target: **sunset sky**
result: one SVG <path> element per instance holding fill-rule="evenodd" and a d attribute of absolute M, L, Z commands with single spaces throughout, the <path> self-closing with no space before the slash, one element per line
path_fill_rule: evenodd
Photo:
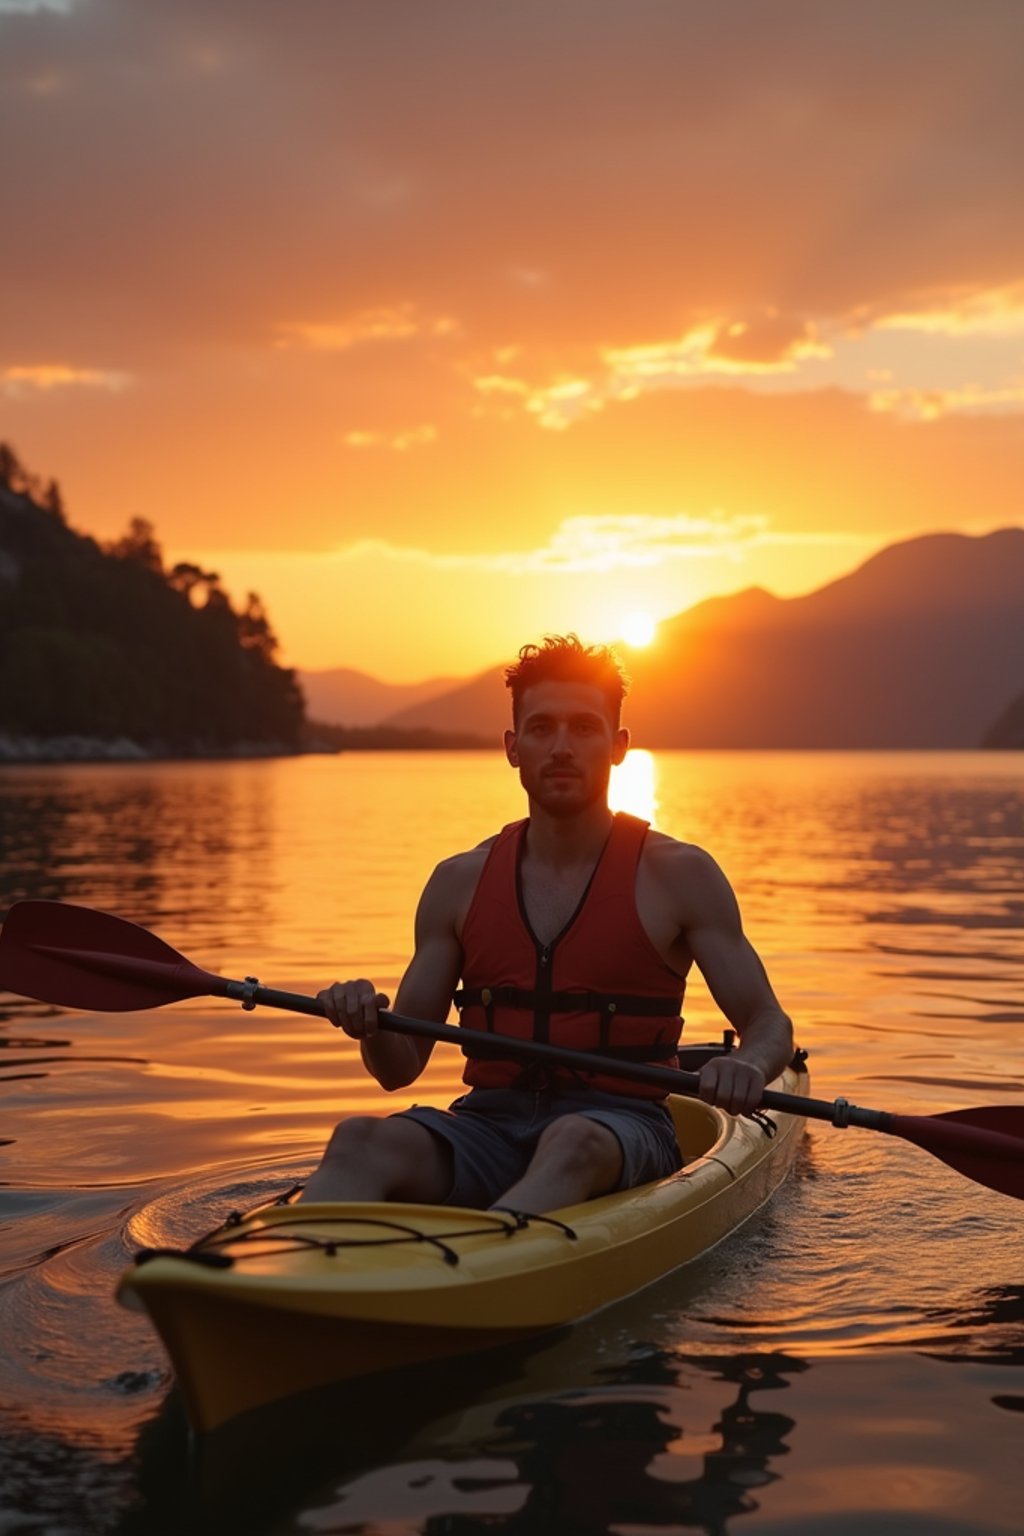
<path fill-rule="evenodd" d="M 943 528 L 976 533 L 1024 520 L 1024 5 L 1014 0 L 248 0 L 0 0 L 0 132 L 5 212 L 0 273 L 0 433 L 33 471 L 59 479 L 74 527 L 113 539 L 135 514 L 153 520 L 168 557 L 215 568 L 234 597 L 261 592 L 290 665 L 351 666 L 402 682 L 484 668 L 548 629 L 613 639 L 633 612 L 664 618 L 707 596 L 759 583 L 784 596 L 817 587 L 896 539 Z"/>

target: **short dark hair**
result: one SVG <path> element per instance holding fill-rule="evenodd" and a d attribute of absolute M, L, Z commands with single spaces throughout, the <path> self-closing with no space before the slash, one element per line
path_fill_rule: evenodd
<path fill-rule="evenodd" d="M 544 681 L 568 681 L 585 683 L 599 688 L 605 697 L 613 725 L 618 728 L 622 702 L 630 683 L 617 656 L 611 648 L 601 645 L 584 645 L 575 633 L 545 636 L 542 645 L 526 644 L 519 650 L 517 662 L 505 669 L 505 684 L 512 691 L 513 725 L 518 725 L 521 698 L 527 688 Z"/>

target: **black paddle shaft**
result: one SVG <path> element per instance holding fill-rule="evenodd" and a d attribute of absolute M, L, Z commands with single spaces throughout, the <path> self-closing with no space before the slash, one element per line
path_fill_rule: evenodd
<path fill-rule="evenodd" d="M 316 998 L 262 988 L 254 977 L 237 982 L 200 969 L 150 931 L 113 915 L 65 903 L 30 900 L 14 904 L 0 928 L 0 988 L 58 1006 L 104 1012 L 138 1011 L 201 996 L 231 998 L 252 1009 L 257 1003 L 324 1018 L 326 1010 Z M 831 1103 L 768 1090 L 759 1107 L 821 1120 L 840 1128 L 852 1125 L 900 1137 L 937 1157 L 974 1182 L 1017 1199 L 1024 1199 L 1024 1113 L 1014 1104 L 965 1109 L 932 1116 L 900 1115 L 852 1106 L 842 1097 Z M 698 1098 L 699 1077 L 679 1069 L 650 1065 L 426 1021 L 411 1019 L 384 1011 L 379 1018 L 384 1029 L 453 1044 L 475 1057 L 512 1058 L 627 1079 Z"/>
<path fill-rule="evenodd" d="M 254 977 L 237 982 L 200 969 L 150 931 L 113 915 L 60 902 L 26 901 L 13 905 L 0 930 L 0 987 L 53 1005 L 104 1012 L 131 1012 L 202 996 L 231 998 L 252 1009 L 259 1003 L 322 1018 L 326 1012 L 318 999 L 262 988 Z M 1024 1128 L 1021 1109 L 1009 1105 L 964 1109 L 933 1116 L 899 1115 L 852 1106 L 843 1098 L 830 1103 L 768 1090 L 762 1097 L 760 1107 L 821 1120 L 840 1128 L 853 1125 L 901 1137 L 937 1157 L 974 1182 L 1017 1199 L 1024 1199 Z M 428 1040 L 452 1043 L 472 1056 L 520 1059 L 650 1084 L 664 1092 L 699 1097 L 699 1077 L 679 1069 L 636 1063 L 598 1054 L 565 1051 L 546 1043 L 514 1039 L 383 1012 L 382 1027 Z"/>
<path fill-rule="evenodd" d="M 420 1020 L 381 1010 L 378 1016 L 380 1027 L 399 1034 L 457 1045 L 475 1057 L 492 1057 L 558 1065 L 586 1072 L 608 1074 L 686 1096 L 699 1097 L 699 1075 L 676 1068 L 622 1061 L 595 1053 L 560 1048 L 549 1043 L 499 1036 L 483 1031 Z M 831 1102 L 766 1089 L 757 1107 L 823 1120 L 840 1127 L 848 1125 L 885 1131 L 892 1117 L 888 1112 L 859 1108 L 842 1099 Z M 318 999 L 259 986 L 253 982 L 227 981 L 223 995 L 242 1002 L 247 1008 L 260 1004 L 325 1018 L 326 1014 Z"/>

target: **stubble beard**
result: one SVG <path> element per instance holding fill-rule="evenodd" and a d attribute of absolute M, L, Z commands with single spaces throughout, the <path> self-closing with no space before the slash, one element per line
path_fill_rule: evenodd
<path fill-rule="evenodd" d="M 533 786 L 526 782 L 520 769 L 520 780 L 530 800 L 551 817 L 560 820 L 569 820 L 591 809 L 594 804 L 607 804 L 608 778 L 598 778 L 589 782 L 583 775 L 570 780 L 571 789 L 552 792 L 551 782 L 545 775 L 539 774 Z"/>

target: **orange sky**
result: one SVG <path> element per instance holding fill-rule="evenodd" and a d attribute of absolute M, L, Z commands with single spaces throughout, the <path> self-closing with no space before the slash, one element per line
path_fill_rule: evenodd
<path fill-rule="evenodd" d="M 1024 460 L 1024 10 L 1016 0 L 716 0 L 515 0 L 291 0 L 0 0 L 0 139 L 5 149 L 5 224 L 0 272 L 0 433 L 34 471 L 59 478 L 74 526 L 111 538 L 137 513 L 153 520 L 169 557 L 212 565 L 235 597 L 261 592 L 291 664 L 348 665 L 401 681 L 477 670 L 551 628 L 611 639 L 632 609 L 667 616 L 708 595 L 758 583 L 782 594 L 809 590 L 896 538 L 941 528 L 980 531 L 1021 521 Z"/>

